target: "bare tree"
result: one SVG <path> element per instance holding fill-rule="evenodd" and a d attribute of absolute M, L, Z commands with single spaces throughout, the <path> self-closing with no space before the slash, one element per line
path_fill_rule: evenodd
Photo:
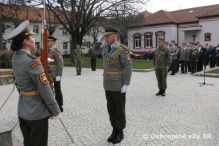
<path fill-rule="evenodd" d="M 73 57 L 73 52 L 76 45 L 77 44 L 82 44 L 83 37 L 92 29 L 90 28 L 94 28 L 97 23 L 100 19 L 101 17 L 105 17 L 110 11 L 112 7 L 117 7 L 123 4 L 124 3 L 141 3 L 146 0 L 47 0 L 47 8 L 51 10 L 54 14 L 58 20 L 59 22 L 66 30 L 71 36 L 71 47 L 70 51 L 72 59 Z M 34 0 L 31 2 L 36 3 L 40 3 L 43 1 L 39 0 Z"/>

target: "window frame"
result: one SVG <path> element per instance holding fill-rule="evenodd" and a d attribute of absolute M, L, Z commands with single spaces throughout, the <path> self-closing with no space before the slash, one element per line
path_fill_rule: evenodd
<path fill-rule="evenodd" d="M 204 41 L 211 41 L 211 33 L 208 32 L 204 34 Z M 208 40 L 207 37 L 210 37 Z"/>
<path fill-rule="evenodd" d="M 142 37 L 141 33 L 136 33 L 134 34 L 133 35 L 133 48 L 136 49 L 141 49 L 141 45 L 142 47 L 141 42 L 141 35 Z M 137 40 L 136 37 L 139 37 Z M 137 44 L 139 45 L 137 47 L 136 43 Z M 138 41 L 139 42 L 137 42 L 137 41 Z"/>
<path fill-rule="evenodd" d="M 144 48 L 153 48 L 153 33 L 151 32 L 145 32 L 144 35 Z M 151 46 L 147 46 L 148 42 L 148 38 L 147 40 L 146 36 L 151 36 L 150 41 Z"/>

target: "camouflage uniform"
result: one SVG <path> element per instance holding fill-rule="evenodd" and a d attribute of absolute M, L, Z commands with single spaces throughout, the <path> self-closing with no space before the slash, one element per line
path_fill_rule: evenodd
<path fill-rule="evenodd" d="M 158 87 L 160 91 L 164 91 L 164 93 L 167 87 L 167 82 L 166 80 L 167 76 L 167 72 L 168 72 L 166 68 L 168 66 L 170 66 L 171 62 L 171 58 L 170 51 L 166 48 L 157 48 L 154 53 L 155 57 L 154 56 L 155 71 L 158 83 Z"/>
<path fill-rule="evenodd" d="M 78 49 L 75 49 L 74 53 L 74 57 L 76 65 L 76 69 L 77 75 L 81 75 L 82 66 L 83 60 L 83 54 L 81 49 L 80 48 L 76 48 Z"/>

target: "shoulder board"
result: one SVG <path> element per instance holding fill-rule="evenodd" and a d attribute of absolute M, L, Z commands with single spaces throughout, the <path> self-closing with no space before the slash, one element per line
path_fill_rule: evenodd
<path fill-rule="evenodd" d="M 43 63 L 39 60 L 41 59 L 36 59 L 32 64 L 31 66 L 33 70 L 34 69 L 37 67 L 37 66 L 42 64 Z"/>
<path fill-rule="evenodd" d="M 28 57 L 32 59 L 37 59 L 37 56 L 31 55 L 32 54 L 27 54 Z"/>
<path fill-rule="evenodd" d="M 127 47 L 125 45 L 121 44 L 119 44 L 123 49 L 127 49 Z"/>

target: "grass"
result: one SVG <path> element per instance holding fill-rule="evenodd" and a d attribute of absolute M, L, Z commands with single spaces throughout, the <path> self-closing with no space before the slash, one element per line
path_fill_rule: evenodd
<path fill-rule="evenodd" d="M 208 71 L 207 73 L 219 74 L 219 69 L 214 69 L 216 70 Z"/>
<path fill-rule="evenodd" d="M 133 69 L 148 69 L 153 68 L 153 60 L 137 59 L 133 59 L 132 62 L 133 65 Z M 67 66 L 71 67 L 75 67 L 75 64 L 72 63 L 70 59 L 71 58 L 64 58 L 64 65 Z M 83 66 L 85 68 L 90 68 L 90 59 L 89 57 L 85 57 L 84 59 Z M 100 68 L 98 69 L 102 68 L 102 60 L 101 58 L 97 58 L 97 60 L 96 64 L 97 68 Z"/>

